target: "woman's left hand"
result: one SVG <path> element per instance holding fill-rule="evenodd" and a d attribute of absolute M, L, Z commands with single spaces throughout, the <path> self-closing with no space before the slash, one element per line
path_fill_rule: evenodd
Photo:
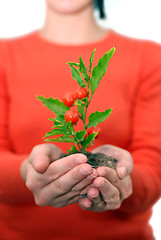
<path fill-rule="evenodd" d="M 105 166 L 97 167 L 98 176 L 93 182 L 92 186 L 88 186 L 88 193 L 87 198 L 82 198 L 78 201 L 81 208 L 93 211 L 102 212 L 104 211 L 118 209 L 121 205 L 122 201 L 129 197 L 132 193 L 132 184 L 130 174 L 133 169 L 133 161 L 130 153 L 123 149 L 110 145 L 103 145 L 92 152 L 100 152 L 113 157 L 117 159 L 118 161 L 116 165 L 116 170 L 110 168 Z M 81 194 L 84 194 L 83 190 Z M 84 190 L 87 191 L 87 189 Z"/>

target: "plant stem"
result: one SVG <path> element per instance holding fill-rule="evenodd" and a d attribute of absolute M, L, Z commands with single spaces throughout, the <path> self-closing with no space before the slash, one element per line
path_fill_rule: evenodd
<path fill-rule="evenodd" d="M 84 128 L 86 129 L 87 128 L 86 123 L 86 119 L 88 107 L 91 101 L 92 96 L 90 97 L 91 82 L 91 68 L 89 71 L 90 75 L 89 76 L 88 91 L 87 97 L 88 99 L 88 103 L 85 107 L 84 120 Z"/>

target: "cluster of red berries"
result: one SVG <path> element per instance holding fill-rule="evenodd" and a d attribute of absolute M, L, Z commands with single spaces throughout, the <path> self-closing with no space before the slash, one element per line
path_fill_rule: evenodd
<path fill-rule="evenodd" d="M 76 93 L 70 92 L 66 93 L 63 98 L 63 101 L 65 105 L 69 107 L 73 106 L 73 105 L 76 100 L 76 99 L 80 99 L 80 100 L 86 97 L 88 93 L 86 89 L 82 87 L 80 87 L 74 92 Z M 74 124 L 78 122 L 79 118 L 78 111 L 75 110 L 75 109 L 72 109 L 68 110 L 65 114 L 65 121 L 67 122 L 71 121 L 72 124 Z"/>
<path fill-rule="evenodd" d="M 73 106 L 76 99 L 78 99 L 80 100 L 87 97 L 88 93 L 86 89 L 82 87 L 80 87 L 74 92 L 76 93 L 70 92 L 66 93 L 63 98 L 63 102 L 66 106 L 71 107 Z M 71 121 L 72 124 L 76 124 L 77 123 L 79 119 L 79 115 L 77 110 L 73 109 L 71 109 L 66 112 L 64 118 L 65 116 L 65 121 L 67 122 Z M 96 139 L 100 133 L 100 128 L 98 127 L 91 127 L 86 129 L 86 134 L 84 138 L 85 138 L 89 135 L 93 133 L 98 132 L 97 137 L 96 135 Z"/>
<path fill-rule="evenodd" d="M 80 100 L 84 98 L 86 98 L 88 93 L 86 89 L 82 87 L 80 87 L 74 92 L 76 93 L 70 92 L 66 93 L 63 98 L 63 101 L 66 106 L 71 107 L 74 103 L 76 99 L 80 99 Z"/>

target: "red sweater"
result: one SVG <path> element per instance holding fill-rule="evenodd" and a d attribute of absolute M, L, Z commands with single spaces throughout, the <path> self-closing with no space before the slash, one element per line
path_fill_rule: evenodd
<path fill-rule="evenodd" d="M 128 38 L 111 31 L 105 38 L 98 42 L 77 46 L 64 46 L 44 41 L 36 32 L 20 38 L 0 42 L 0 173 L 0 239 L 5 240 L 45 240 L 64 240 L 91 239 L 103 240 L 107 239 L 112 240 L 152 240 L 153 236 L 149 221 L 153 204 L 158 200 L 161 194 L 161 46 L 155 43 Z M 43 142 L 42 138 L 46 132 L 50 131 L 51 124 L 48 118 L 53 117 L 50 111 L 46 108 L 36 99 L 36 95 L 42 95 L 46 97 L 52 96 L 61 100 L 64 93 L 75 90 L 77 83 L 72 79 L 68 61 L 77 62 L 80 56 L 88 63 L 91 52 L 96 48 L 94 62 L 95 66 L 99 58 L 112 47 L 116 47 L 116 51 L 110 62 L 108 69 L 92 99 L 90 111 L 103 111 L 109 108 L 113 108 L 111 116 L 101 126 L 102 131 L 100 137 L 95 143 L 95 147 L 104 144 L 112 144 L 124 148 L 131 152 L 134 160 L 134 170 L 132 174 L 133 194 L 128 199 L 124 201 L 120 209 L 101 213 L 82 210 L 77 204 L 57 209 L 50 207 L 39 207 L 35 205 L 32 194 L 25 186 L 20 176 L 20 164 L 28 155 L 34 146 Z M 67 144 L 58 144 L 64 151 L 68 148 Z"/>

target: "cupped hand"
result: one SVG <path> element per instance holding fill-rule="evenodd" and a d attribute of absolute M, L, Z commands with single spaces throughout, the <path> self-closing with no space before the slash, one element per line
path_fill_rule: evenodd
<path fill-rule="evenodd" d="M 34 195 L 35 201 L 38 206 L 45 206 L 62 207 L 67 205 L 72 204 L 78 201 L 80 197 L 80 192 L 85 189 L 87 185 L 91 184 L 94 179 L 97 175 L 97 171 L 92 169 L 90 165 L 86 163 L 87 159 L 85 155 L 81 154 L 76 154 L 70 155 L 66 157 L 61 158 L 62 151 L 58 147 L 53 144 L 41 144 L 34 147 L 28 159 L 24 161 L 21 167 L 21 173 L 22 177 L 25 182 L 27 187 Z"/>
<path fill-rule="evenodd" d="M 104 211 L 118 209 L 121 205 L 122 201 L 129 197 L 132 193 L 132 183 L 130 175 L 133 169 L 133 160 L 129 152 L 121 148 L 110 145 L 103 145 L 92 152 L 100 152 L 113 157 L 117 159 L 118 161 L 116 165 L 116 170 L 110 168 L 105 166 L 98 167 L 97 170 L 98 177 L 94 180 L 92 185 L 87 187 L 88 193 L 88 198 L 82 198 L 79 200 L 79 204 L 83 209 L 87 209 L 93 211 L 97 211 L 102 212 Z"/>

